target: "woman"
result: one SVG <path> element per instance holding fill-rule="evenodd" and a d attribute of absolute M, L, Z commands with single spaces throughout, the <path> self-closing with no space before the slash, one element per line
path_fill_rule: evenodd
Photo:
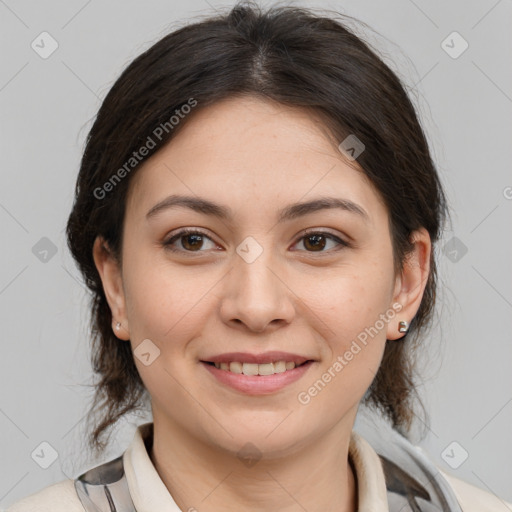
<path fill-rule="evenodd" d="M 189 25 L 166 36 L 129 65 L 107 95 L 89 135 L 78 178 L 75 201 L 67 226 L 68 244 L 92 293 L 94 367 L 99 376 L 94 413 L 99 414 L 90 442 L 99 454 L 106 444 L 104 437 L 120 418 L 150 401 L 153 421 L 140 426 L 124 454 L 75 478 L 54 484 L 12 506 L 9 511 L 270 511 L 502 510 L 503 501 L 441 471 L 407 441 L 416 403 L 411 351 L 430 321 L 435 299 L 436 263 L 433 250 L 441 231 L 446 210 L 444 194 L 417 116 L 398 78 L 370 48 L 341 23 L 303 9 L 282 7 L 263 12 L 251 5 L 237 5 L 229 14 Z M 394 429 L 370 440 L 352 430 L 361 403 L 380 411 Z"/>

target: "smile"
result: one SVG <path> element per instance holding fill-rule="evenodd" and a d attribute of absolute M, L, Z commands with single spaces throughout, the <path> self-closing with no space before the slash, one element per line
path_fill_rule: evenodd
<path fill-rule="evenodd" d="M 309 360 L 297 365 L 293 362 L 277 361 L 275 362 L 258 364 L 252 363 L 243 363 L 234 361 L 229 363 L 217 363 L 202 361 L 200 363 L 214 378 L 214 382 L 246 394 L 253 395 L 259 395 L 275 393 L 280 390 L 302 378 L 309 369 L 316 362 Z"/>
<path fill-rule="evenodd" d="M 286 371 L 292 370 L 297 366 L 301 366 L 294 363 L 296 362 L 286 361 L 278 361 L 261 364 L 236 362 L 222 363 L 209 363 L 215 365 L 216 368 L 238 374 L 251 375 L 258 375 L 262 376 L 267 375 L 272 375 L 278 373 L 282 373 Z"/>

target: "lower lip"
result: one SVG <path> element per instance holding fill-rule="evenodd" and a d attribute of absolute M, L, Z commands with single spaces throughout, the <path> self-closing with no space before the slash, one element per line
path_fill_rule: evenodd
<path fill-rule="evenodd" d="M 201 363 L 212 375 L 222 383 L 227 385 L 237 390 L 247 394 L 257 395 L 273 393 L 298 380 L 305 374 L 312 365 L 314 361 L 309 361 L 298 367 L 284 372 L 265 376 L 248 376 L 243 374 L 239 374 L 226 370 L 221 370 L 210 364 L 201 361 Z"/>

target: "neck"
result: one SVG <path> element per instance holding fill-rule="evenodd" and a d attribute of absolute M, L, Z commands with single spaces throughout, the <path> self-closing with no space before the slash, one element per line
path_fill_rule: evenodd
<path fill-rule="evenodd" d="M 208 512 L 250 510 L 256 512 L 274 510 L 285 512 L 353 512 L 357 510 L 357 490 L 355 473 L 349 459 L 349 444 L 353 421 L 340 422 L 329 431 L 320 436 L 316 443 L 305 446 L 289 455 L 263 454 L 259 460 L 243 463 L 236 454 L 203 442 L 175 424 L 155 419 L 153 443 L 149 455 L 160 477 L 181 510 Z"/>

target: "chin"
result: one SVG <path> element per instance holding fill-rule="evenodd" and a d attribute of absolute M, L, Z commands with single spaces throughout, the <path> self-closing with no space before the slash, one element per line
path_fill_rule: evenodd
<path fill-rule="evenodd" d="M 258 456 L 267 459 L 275 459 L 290 455 L 300 450 L 308 435 L 303 432 L 303 426 L 294 430 L 292 425 L 288 425 L 288 428 L 283 428 L 283 425 L 278 426 L 283 419 L 282 415 L 270 428 L 262 424 L 256 425 L 239 421 L 237 423 L 237 428 L 227 428 L 231 436 L 227 434 L 221 437 L 213 436 L 209 439 L 209 443 L 216 445 L 220 449 L 225 450 L 233 454 L 239 458 L 242 456 Z"/>

